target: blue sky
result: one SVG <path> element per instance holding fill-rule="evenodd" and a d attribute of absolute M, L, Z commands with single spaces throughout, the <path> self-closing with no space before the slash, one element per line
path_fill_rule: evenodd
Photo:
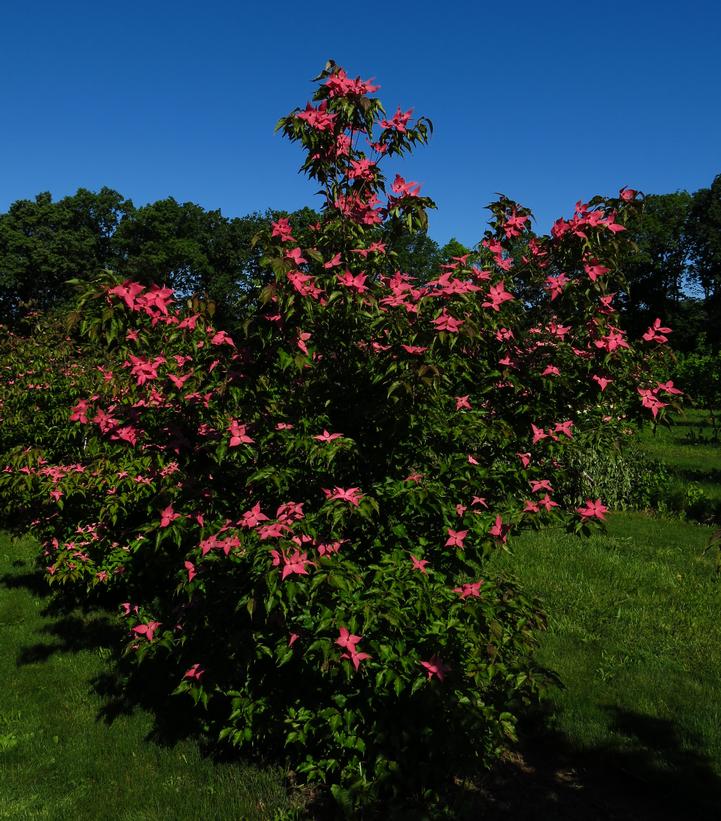
<path fill-rule="evenodd" d="M 498 190 L 532 208 L 543 231 L 557 216 L 570 214 L 576 199 L 615 192 L 624 184 L 653 194 L 707 186 L 721 170 L 721 2 L 703 2 L 499 2 L 329 3 L 132 0 L 122 3 L 6 1 L 0 5 L 0 211 L 14 201 L 48 189 L 56 199 L 83 187 L 111 186 L 140 205 L 169 195 L 235 216 L 270 207 L 291 210 L 316 202 L 314 186 L 298 174 L 301 151 L 272 132 L 278 118 L 309 99 L 313 88 L 310 82 L 330 56 L 355 76 L 375 77 L 382 87 L 378 94 L 392 113 L 399 104 L 431 118 L 436 129 L 430 145 L 385 170 L 422 183 L 422 192 L 436 200 L 439 210 L 431 215 L 431 235 L 442 243 L 452 235 L 471 246 L 481 237 L 485 220 L 483 208 Z"/>

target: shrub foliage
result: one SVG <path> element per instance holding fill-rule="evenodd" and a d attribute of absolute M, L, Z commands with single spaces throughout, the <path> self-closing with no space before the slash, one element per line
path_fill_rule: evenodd
<path fill-rule="evenodd" d="M 433 202 L 397 173 L 387 182 L 381 169 L 428 140 L 432 124 L 409 110 L 386 114 L 371 85 L 330 63 L 321 74 L 313 102 L 281 119 L 278 128 L 305 151 L 303 170 L 320 184 L 324 200 L 321 220 L 305 232 L 281 218 L 261 240 L 272 282 L 249 296 L 241 333 L 230 335 L 216 326 L 204 303 L 174 304 L 170 289 L 107 278 L 87 287 L 79 302 L 83 333 L 104 361 L 98 369 L 89 357 L 62 397 L 70 400 L 62 435 L 78 445 L 53 462 L 50 442 L 31 438 L 10 453 L 2 480 L 8 498 L 31 509 L 51 584 L 117 602 L 127 626 L 127 656 L 139 669 L 155 658 L 174 671 L 177 695 L 192 697 L 218 736 L 258 754 L 282 753 L 305 779 L 330 784 L 339 802 L 351 803 L 457 772 L 463 763 L 488 763 L 514 728 L 523 704 L 536 697 L 547 678 L 531 660 L 543 614 L 514 584 L 485 573 L 486 559 L 520 529 L 561 522 L 582 531 L 603 520 L 606 506 L 596 492 L 564 509 L 554 498 L 573 500 L 579 454 L 591 441 L 601 454 L 641 412 L 663 417 L 677 390 L 661 380 L 667 331 L 658 320 L 636 346 L 619 328 L 613 301 L 626 220 L 639 198 L 634 191 L 577 204 L 573 218 L 557 220 L 549 237 L 533 233 L 530 211 L 503 197 L 491 205 L 491 226 L 475 252 L 451 259 L 425 284 L 400 270 L 380 237 L 418 230 Z M 2 389 L 5 415 L 23 389 L 6 378 Z M 55 369 L 45 377 L 52 386 L 65 375 Z"/>

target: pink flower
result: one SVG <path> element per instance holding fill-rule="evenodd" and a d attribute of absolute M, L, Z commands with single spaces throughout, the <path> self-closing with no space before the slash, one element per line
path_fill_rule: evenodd
<path fill-rule="evenodd" d="M 359 488 L 355 487 L 344 489 L 337 486 L 331 491 L 323 488 L 323 491 L 329 501 L 334 500 L 348 501 L 357 508 L 363 496 Z"/>
<path fill-rule="evenodd" d="M 368 286 L 364 285 L 367 278 L 366 274 L 360 273 L 354 276 L 350 271 L 345 271 L 344 273 L 336 276 L 339 283 L 359 293 L 363 293 L 368 290 Z"/>
<path fill-rule="evenodd" d="M 539 428 L 532 423 L 531 426 L 533 435 L 532 444 L 535 444 L 540 441 L 548 437 L 543 428 Z"/>
<path fill-rule="evenodd" d="M 343 438 L 343 434 L 339 433 L 330 433 L 324 429 L 322 434 L 316 435 L 313 438 L 318 441 L 323 442 L 328 442 L 332 441 L 336 439 Z"/>
<path fill-rule="evenodd" d="M 530 480 L 529 484 L 532 492 L 537 492 L 543 490 L 552 492 L 553 490 L 549 480 L 545 479 L 543 480 Z"/>
<path fill-rule="evenodd" d="M 602 504 L 601 500 L 597 499 L 594 503 L 591 499 L 587 499 L 585 508 L 577 508 L 577 511 L 581 516 L 584 521 L 590 518 L 596 518 L 600 520 L 605 520 L 605 514 L 608 510 L 608 508 Z"/>
<path fill-rule="evenodd" d="M 270 552 L 273 559 L 273 565 L 278 566 L 283 565 L 280 579 L 285 580 L 290 574 L 308 575 L 307 565 L 318 566 L 314 562 L 308 559 L 306 552 L 302 552 L 296 549 L 289 555 L 284 551 L 271 550 Z"/>
<path fill-rule="evenodd" d="M 494 525 L 489 530 L 489 534 L 495 538 L 499 539 L 504 544 L 507 540 L 507 535 L 510 530 L 510 524 L 504 524 L 500 515 L 497 515 Z"/>
<path fill-rule="evenodd" d="M 448 314 L 445 308 L 444 308 L 440 315 L 434 319 L 432 321 L 438 331 L 447 331 L 455 334 L 463 324 L 463 320 L 459 320 Z"/>
<path fill-rule="evenodd" d="M 469 401 L 469 395 L 462 396 L 456 397 L 455 396 L 456 410 L 467 409 L 472 410 L 471 405 Z"/>
<path fill-rule="evenodd" d="M 292 233 L 292 229 L 288 219 L 286 218 L 280 218 L 279 220 L 271 224 L 272 229 L 271 236 L 280 238 L 280 242 L 293 241 Z"/>
<path fill-rule="evenodd" d="M 199 681 L 203 676 L 205 671 L 201 667 L 199 663 L 195 663 L 185 672 L 183 678 L 187 678 Z"/>
<path fill-rule="evenodd" d="M 610 269 L 600 264 L 596 260 L 592 260 L 589 262 L 584 262 L 584 269 L 586 273 L 593 282 L 597 280 L 599 276 L 603 276 L 610 271 Z"/>
<path fill-rule="evenodd" d="M 189 561 L 184 561 L 184 567 L 186 568 L 188 575 L 188 582 L 192 582 L 193 578 L 198 574 L 193 563 Z"/>
<path fill-rule="evenodd" d="M 573 438 L 573 433 L 572 435 L 571 429 L 573 426 L 573 422 L 570 420 L 562 422 L 556 423 L 554 429 L 554 433 L 562 434 L 569 438 Z"/>
<path fill-rule="evenodd" d="M 229 335 L 224 331 L 217 331 L 211 339 L 211 344 L 218 346 L 224 344 L 226 344 L 232 347 L 235 347 L 235 343 Z"/>
<path fill-rule="evenodd" d="M 341 659 L 345 658 L 351 660 L 356 670 L 358 670 L 360 662 L 371 657 L 369 654 L 358 651 L 357 645 L 362 638 L 361 636 L 352 635 L 345 627 L 339 627 L 339 638 L 334 642 L 349 652 L 341 654 Z"/>
<path fill-rule="evenodd" d="M 383 129 L 394 129 L 400 133 L 404 133 L 408 130 L 406 127 L 414 109 L 410 109 L 403 114 L 399 106 L 395 115 L 389 120 L 380 120 L 380 127 Z"/>
<path fill-rule="evenodd" d="M 132 628 L 132 631 L 139 635 L 144 635 L 149 642 L 153 641 L 154 634 L 161 623 L 157 621 L 151 621 L 147 623 L 138 625 Z"/>
<path fill-rule="evenodd" d="M 412 554 L 410 556 L 414 569 L 420 571 L 425 574 L 427 573 L 426 566 L 429 562 L 429 560 L 419 559 Z"/>
<path fill-rule="evenodd" d="M 513 299 L 513 295 L 506 291 L 504 281 L 502 280 L 491 286 L 489 292 L 489 300 L 481 304 L 485 308 L 491 308 L 497 312 L 500 310 L 500 306 L 506 301 Z"/>
<path fill-rule="evenodd" d="M 444 546 L 455 546 L 460 548 L 464 547 L 463 541 L 467 535 L 468 531 L 467 530 L 459 531 L 455 531 L 449 528 L 447 530 L 449 537 Z"/>
<path fill-rule="evenodd" d="M 461 587 L 454 588 L 453 591 L 459 594 L 462 600 L 464 600 L 469 597 L 480 597 L 480 588 L 484 581 L 480 580 L 476 582 L 463 584 Z"/>
<path fill-rule="evenodd" d="M 443 683 L 445 675 L 452 669 L 449 666 L 445 665 L 438 655 L 434 654 L 428 661 L 420 661 L 421 665 L 426 669 L 429 679 L 435 676 Z"/>
<path fill-rule="evenodd" d="M 642 338 L 646 341 L 654 341 L 662 344 L 668 342 L 668 337 L 664 335 L 672 332 L 670 328 L 661 326 L 661 321 L 658 317 L 650 328 L 644 333 Z"/>
<path fill-rule="evenodd" d="M 260 507 L 260 503 L 258 502 L 249 510 L 244 513 L 242 518 L 238 523 L 240 526 L 248 528 L 254 528 L 263 521 L 269 521 L 268 516 L 262 513 Z"/>
<path fill-rule="evenodd" d="M 229 447 L 235 447 L 241 444 L 251 444 L 255 441 L 246 434 L 246 425 L 240 424 L 237 420 L 233 419 L 230 423 L 228 429 L 231 435 L 229 443 Z"/>
<path fill-rule="evenodd" d="M 531 460 L 531 453 L 520 453 L 520 452 L 516 454 L 521 462 L 523 468 L 527 468 L 530 464 Z M 534 433 L 535 435 L 535 428 Z"/>
<path fill-rule="evenodd" d="M 160 527 L 164 528 L 169 526 L 172 522 L 178 518 L 180 518 L 181 514 L 174 512 L 172 504 L 165 509 L 161 511 L 161 518 Z"/>
<path fill-rule="evenodd" d="M 597 382 L 601 390 L 604 391 L 605 389 L 613 380 L 608 378 L 596 375 L 592 375 L 592 379 Z"/>
<path fill-rule="evenodd" d="M 286 250 L 284 256 L 293 262 L 297 266 L 303 263 L 306 263 L 307 261 L 302 255 L 302 249 L 299 247 Z"/>

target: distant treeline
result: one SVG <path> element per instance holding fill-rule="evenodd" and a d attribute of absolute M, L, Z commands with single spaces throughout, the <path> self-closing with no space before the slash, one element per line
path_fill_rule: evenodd
<path fill-rule="evenodd" d="M 190 202 L 180 203 L 171 197 L 140 207 L 109 187 L 96 192 L 84 189 L 54 202 L 49 192 L 38 194 L 34 200 L 16 200 L 0 218 L 0 322 L 13 325 L 31 310 L 46 310 L 63 306 L 74 294 L 66 280 L 89 277 L 106 268 L 142 282 L 164 282 L 185 295 L 199 293 L 215 301 L 221 318 L 230 325 L 242 312 L 243 298 L 269 275 L 259 264 L 263 247 L 252 243 L 255 236 L 286 211 L 269 211 L 231 219 Z M 692 350 L 706 344 L 717 350 L 721 342 L 721 174 L 709 187 L 698 191 L 647 196 L 641 218 L 629 228 L 637 246 L 624 265 L 629 287 L 620 297 L 626 325 L 637 334 L 658 315 L 674 328 L 673 343 L 678 350 Z M 469 250 L 453 239 L 442 247 L 423 232 L 407 239 L 384 238 L 397 255 L 396 266 L 424 281 L 449 257 Z M 307 208 L 292 214 L 292 222 L 301 232 L 319 219 L 317 212 Z"/>

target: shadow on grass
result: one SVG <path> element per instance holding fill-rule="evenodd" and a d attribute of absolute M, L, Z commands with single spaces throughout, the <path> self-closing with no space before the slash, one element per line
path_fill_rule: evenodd
<path fill-rule="evenodd" d="M 549 729 L 550 717 L 539 712 L 524 723 L 520 741 L 489 774 L 470 773 L 458 778 L 452 787 L 442 791 L 443 815 L 430 814 L 421 801 L 413 802 L 408 791 L 401 804 L 385 803 L 381 811 L 365 813 L 364 818 L 414 819 L 435 817 L 499 821 L 671 821 L 692 818 L 699 821 L 715 819 L 721 806 L 721 781 L 708 758 L 700 752 L 701 740 L 683 736 L 674 721 L 608 706 L 609 725 L 620 741 L 590 748 L 580 747 L 562 733 Z M 202 754 L 227 761 L 240 757 L 208 745 L 190 698 L 167 695 L 177 682 L 177 672 L 160 662 L 147 661 L 134 670 L 118 654 L 105 652 L 105 669 L 88 680 L 89 691 L 101 700 L 96 719 L 111 724 L 119 718 L 142 710 L 151 717 L 152 727 L 145 739 L 162 747 L 173 746 L 186 738 L 198 741 Z M 45 607 L 43 614 L 47 620 L 40 633 L 53 639 L 22 648 L 17 658 L 18 666 L 43 663 L 53 655 L 118 647 L 124 633 L 107 614 L 62 614 L 62 608 Z M 0 578 L 0 585 L 10 589 L 26 588 L 33 596 L 49 596 L 42 575 L 19 570 Z M 307 817 L 321 819 L 340 817 L 327 793 L 317 792 L 310 799 Z"/>
<path fill-rule="evenodd" d="M 693 818 L 701 821 L 715 819 L 721 806 L 721 780 L 714 770 L 710 759 L 697 751 L 701 745 L 700 739 L 682 739 L 674 722 L 615 707 L 607 707 L 611 728 L 625 739 L 625 745 L 612 744 L 581 748 L 562 734 L 550 730 L 537 719 L 526 726 L 519 744 L 494 771 L 477 784 L 478 795 L 473 797 L 468 788 L 458 798 L 459 810 L 455 817 L 539 821 L 547 819 L 596 821 L 609 820 L 672 821 Z"/>

